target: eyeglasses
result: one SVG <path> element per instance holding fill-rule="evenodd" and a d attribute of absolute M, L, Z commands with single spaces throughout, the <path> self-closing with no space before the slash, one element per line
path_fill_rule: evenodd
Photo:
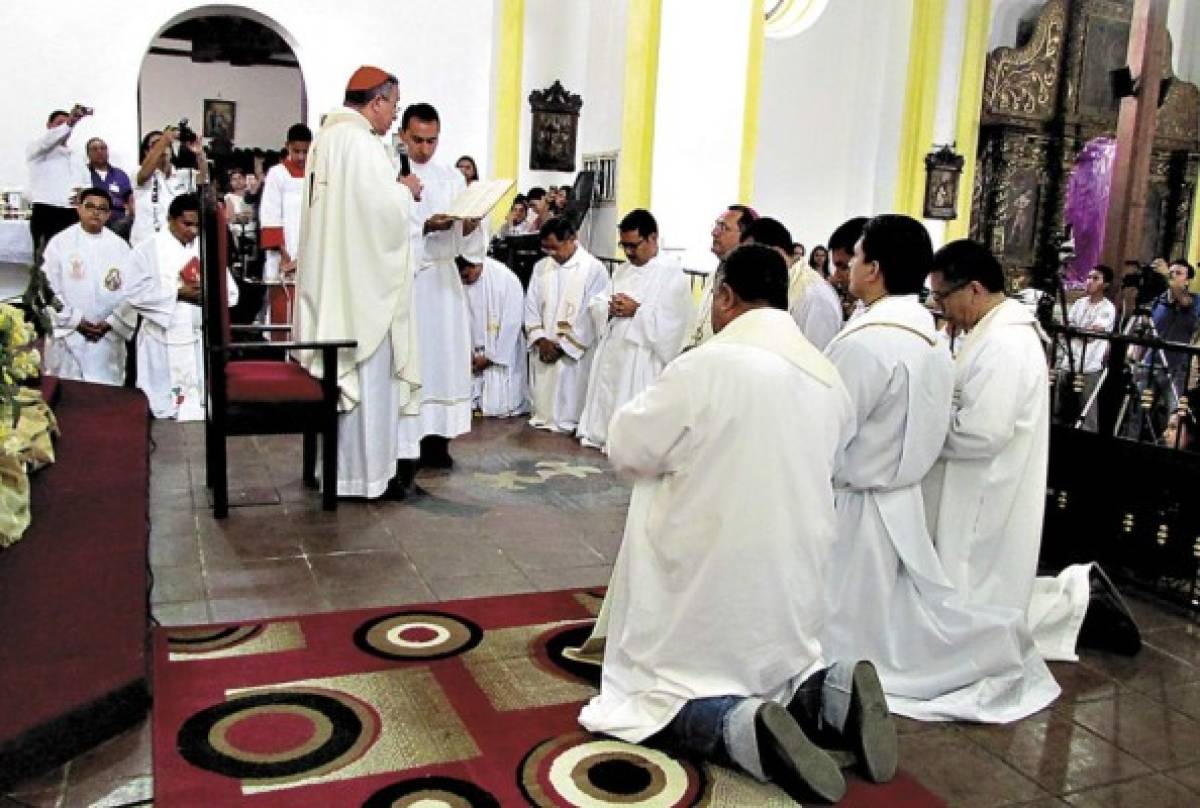
<path fill-rule="evenodd" d="M 81 205 L 85 210 L 102 212 L 106 213 L 111 212 L 111 208 L 103 205 L 94 205 L 86 202 Z"/>
<path fill-rule="evenodd" d="M 619 247 L 626 252 L 632 252 L 634 251 L 643 244 L 647 242 L 645 238 L 636 242 L 619 242 Z"/>
<path fill-rule="evenodd" d="M 967 281 L 943 290 L 937 291 L 932 291 L 931 296 L 932 300 L 937 303 L 941 303 L 951 295 L 969 286 L 971 282 Z"/>

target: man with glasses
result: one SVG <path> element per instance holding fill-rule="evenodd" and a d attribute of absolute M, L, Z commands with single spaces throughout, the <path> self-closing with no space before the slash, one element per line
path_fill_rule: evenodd
<path fill-rule="evenodd" d="M 49 284 L 63 304 L 62 310 L 50 312 L 53 327 L 45 346 L 44 371 L 63 378 L 113 385 L 124 383 L 126 355 L 125 344 L 105 321 L 130 291 L 122 270 L 130 250 L 127 244 L 105 226 L 112 210 L 110 197 L 104 189 L 88 188 L 81 191 L 78 207 L 79 222 L 54 236 L 45 248 L 43 268 Z"/>
<path fill-rule="evenodd" d="M 339 352 L 338 381 L 340 388 L 337 495 L 376 498 L 385 493 L 398 473 L 402 476 L 392 490 L 396 496 L 406 495 L 412 484 L 419 443 L 399 441 L 402 424 L 419 423 L 420 385 L 417 326 L 412 293 L 413 276 L 412 247 L 409 230 L 414 196 L 420 195 L 421 185 L 415 174 L 398 178 L 387 148 L 380 139 L 394 125 L 399 94 L 397 77 L 378 68 L 363 66 L 352 75 L 345 90 L 343 106 L 327 114 L 307 157 L 298 263 L 303 268 L 297 279 L 299 338 L 304 341 L 355 339 L 357 348 Z M 321 373 L 319 352 L 302 352 L 301 363 L 317 375 Z"/>
<path fill-rule="evenodd" d="M 589 302 L 590 313 L 597 323 L 600 339 L 592 365 L 585 404 L 577 432 L 583 445 L 603 449 L 607 440 L 608 424 L 614 412 L 657 379 L 663 369 L 678 353 L 692 314 L 690 283 L 676 262 L 659 255 L 657 222 L 649 211 L 636 209 L 626 215 L 618 225 L 620 245 L 627 259 L 612 275 L 611 288 Z"/>
<path fill-rule="evenodd" d="M 685 349 L 693 349 L 712 337 L 711 310 L 713 291 L 713 282 L 722 264 L 731 252 L 738 247 L 750 226 L 759 217 L 756 211 L 744 205 L 736 204 L 729 206 L 716 220 L 711 232 L 712 242 L 711 250 L 719 262 L 716 270 L 705 279 L 701 296 L 692 327 Z"/>
<path fill-rule="evenodd" d="M 1105 646 L 1120 653 L 1133 654 L 1141 647 L 1137 627 L 1111 583 L 1095 564 L 1071 565 L 1056 578 L 1036 578 L 1046 494 L 1050 422 L 1048 372 L 1041 332 L 1033 315 L 1020 303 L 1005 296 L 1004 270 L 986 247 L 967 239 L 948 244 L 935 254 L 930 279 L 933 300 L 956 333 L 955 380 L 950 425 L 939 460 L 922 483 L 928 524 L 943 568 L 952 585 L 968 603 L 1024 610 L 1037 648 L 1045 659 L 1076 661 L 1076 643 Z"/>
<path fill-rule="evenodd" d="M 108 219 L 106 226 L 124 239 L 128 239 L 132 220 L 132 186 L 129 176 L 121 169 L 109 164 L 109 150 L 105 141 L 97 136 L 87 140 L 86 149 L 88 160 L 87 166 L 92 187 L 106 190 L 112 201 L 112 212 Z"/>
<path fill-rule="evenodd" d="M 588 302 L 607 293 L 608 277 L 603 265 L 578 244 L 575 228 L 565 217 L 554 217 L 543 225 L 540 232 L 542 250 L 546 255 L 533 269 L 525 301 L 524 321 L 529 354 L 531 413 L 530 426 L 556 432 L 575 433 L 582 412 L 597 336 L 597 324 L 589 312 Z"/>

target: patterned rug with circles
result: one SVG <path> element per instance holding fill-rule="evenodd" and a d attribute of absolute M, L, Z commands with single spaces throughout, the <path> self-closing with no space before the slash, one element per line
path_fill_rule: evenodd
<path fill-rule="evenodd" d="M 597 692 L 599 670 L 562 656 L 586 638 L 603 594 L 595 591 L 572 591 L 302 616 L 242 624 L 160 628 L 155 637 L 153 726 L 155 806 L 211 806 L 365 808 L 507 806 L 669 807 L 676 806 L 793 806 L 783 792 L 720 767 L 676 758 L 660 751 L 586 733 L 575 721 L 582 704 Z M 943 804 L 902 771 L 890 785 L 874 786 L 853 778 L 843 805 L 912 808 Z"/>

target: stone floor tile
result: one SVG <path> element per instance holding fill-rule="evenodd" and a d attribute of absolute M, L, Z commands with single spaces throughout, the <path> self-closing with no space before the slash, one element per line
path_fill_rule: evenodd
<path fill-rule="evenodd" d="M 324 555 L 328 553 L 379 550 L 399 551 L 401 547 L 399 540 L 387 526 L 381 523 L 367 526 L 343 526 L 337 525 L 315 526 L 308 531 L 297 531 L 295 537 L 304 553 L 309 556 Z"/>
<path fill-rule="evenodd" d="M 200 535 L 199 544 L 204 567 L 208 571 L 242 566 L 249 562 L 258 560 L 300 558 L 304 553 L 299 534 L 283 531 L 278 531 L 272 526 L 242 528 L 231 524 L 229 529 L 221 534 Z"/>
<path fill-rule="evenodd" d="M 949 808 L 995 808 L 1025 801 L 1030 801 L 1048 796 L 1037 784 L 1022 775 L 982 748 L 971 742 L 955 728 L 901 735 L 900 740 L 900 765 L 926 787 L 945 800 Z"/>
<path fill-rule="evenodd" d="M 1142 632 L 1153 632 L 1163 629 L 1196 624 L 1194 619 L 1176 607 L 1134 594 L 1123 592 L 1123 598 L 1133 615 Z"/>
<path fill-rule="evenodd" d="M 1080 702 L 1113 697 L 1117 692 L 1119 687 L 1116 681 L 1101 672 L 1077 663 L 1051 662 L 1048 666 L 1053 676 L 1062 689 L 1062 694 L 1057 703 L 1072 702 Z"/>
<path fill-rule="evenodd" d="M 1168 777 L 1160 774 L 1147 776 L 1070 795 L 1063 798 L 1074 808 L 1193 808 L 1197 805 L 1196 794 Z"/>
<path fill-rule="evenodd" d="M 425 578 L 450 577 L 469 575 L 481 575 L 513 572 L 518 570 L 496 545 L 477 538 L 456 538 L 448 535 L 431 537 L 400 534 L 399 539 L 401 545 L 415 564 L 419 573 Z"/>
<path fill-rule="evenodd" d="M 591 566 L 548 570 L 528 570 L 526 573 L 530 580 L 542 591 L 603 586 L 607 586 L 612 575 L 612 567 L 609 563 Z"/>
<path fill-rule="evenodd" d="M 1111 699 L 1064 706 L 1059 709 L 1075 721 L 1156 769 L 1179 767 L 1200 760 L 1200 723 L 1142 694 L 1124 692 Z"/>
<path fill-rule="evenodd" d="M 206 597 L 203 568 L 199 562 L 193 564 L 174 566 L 154 566 L 152 570 L 152 581 L 153 585 L 151 600 L 152 604 L 186 602 L 202 600 Z"/>
<path fill-rule="evenodd" d="M 502 551 L 517 567 L 526 572 L 533 570 L 553 570 L 607 564 L 608 560 L 595 550 L 578 539 L 565 535 L 547 536 L 532 534 L 515 535 L 498 532 L 495 540 Z"/>
<path fill-rule="evenodd" d="M 1080 653 L 1081 663 L 1091 669 L 1115 680 L 1122 690 L 1134 690 L 1160 700 L 1164 699 L 1169 689 L 1180 683 L 1195 681 L 1200 681 L 1200 669 L 1153 647 L 1144 646 L 1135 657 L 1085 650 Z"/>
<path fill-rule="evenodd" d="M 1051 794 L 1060 794 L 1152 773 L 1146 765 L 1111 743 L 1072 721 L 1069 710 L 1059 711 L 1051 709 L 1042 711 L 1021 721 L 1003 725 L 977 725 L 964 728 L 965 735 L 1038 784 Z"/>
<path fill-rule="evenodd" d="M 12 785 L 8 790 L 9 794 L 18 795 L 21 801 L 37 805 L 54 805 L 61 796 L 66 787 L 71 762 L 63 766 L 35 777 L 27 778 Z"/>
<path fill-rule="evenodd" d="M 1196 763 L 1179 769 L 1174 769 L 1162 772 L 1173 780 L 1183 785 L 1199 796 L 1200 796 L 1200 763 Z M 1198 799 L 1196 804 L 1200 804 L 1200 799 Z"/>
<path fill-rule="evenodd" d="M 1200 625 L 1184 624 L 1175 627 L 1162 629 L 1146 635 L 1144 642 L 1150 647 L 1163 652 L 1194 666 L 1200 666 Z"/>
<path fill-rule="evenodd" d="M 251 621 L 269 618 L 286 617 L 330 611 L 330 603 L 314 588 L 309 592 L 272 597 L 242 597 L 210 599 L 209 605 L 213 623 L 221 623 Z"/>
<path fill-rule="evenodd" d="M 399 607 L 422 603 L 435 603 L 438 599 L 421 578 L 413 576 L 375 585 L 329 591 L 324 597 L 331 610 L 340 611 L 374 607 Z"/>
<path fill-rule="evenodd" d="M 152 566 L 183 566 L 200 564 L 201 560 L 199 541 L 195 534 L 177 534 L 171 535 L 151 536 L 149 540 L 149 559 Z"/>
<path fill-rule="evenodd" d="M 152 609 L 153 617 L 163 626 L 199 625 L 212 622 L 207 599 L 185 603 L 153 604 Z"/>
<path fill-rule="evenodd" d="M 405 553 L 394 550 L 379 551 L 348 552 L 325 555 L 310 556 L 308 560 L 318 587 L 324 593 L 339 590 L 378 587 L 417 577 L 417 571 L 411 560 Z"/>
<path fill-rule="evenodd" d="M 511 594 L 537 591 L 536 585 L 523 573 L 515 571 L 510 573 L 500 573 L 488 575 L 448 577 L 428 579 L 428 584 L 440 601 Z"/>
<path fill-rule="evenodd" d="M 1200 721 L 1200 682 L 1193 682 L 1176 686 L 1167 692 L 1165 700 L 1168 705 L 1196 720 Z"/>
<path fill-rule="evenodd" d="M 211 599 L 293 597 L 316 592 L 315 580 L 308 563 L 304 558 L 284 558 L 280 559 L 248 561 L 240 566 L 206 570 L 206 585 Z"/>
<path fill-rule="evenodd" d="M 150 719 L 146 718 L 136 726 L 113 738 L 75 759 L 71 762 L 67 783 L 68 795 L 86 782 L 97 783 L 122 781 L 150 775 L 152 771 L 152 740 Z"/>

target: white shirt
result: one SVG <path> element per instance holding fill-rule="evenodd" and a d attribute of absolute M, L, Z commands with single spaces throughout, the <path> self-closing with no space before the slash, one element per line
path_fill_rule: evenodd
<path fill-rule="evenodd" d="M 135 206 L 135 217 L 130 236 L 130 244 L 135 247 L 142 242 L 152 237 L 166 226 L 170 204 L 175 197 L 195 190 L 192 169 L 174 169 L 169 177 L 163 173 L 161 169 L 156 169 L 146 182 L 134 188 Z"/>
<path fill-rule="evenodd" d="M 1111 332 L 1116 319 L 1116 310 L 1113 302 L 1104 296 L 1095 304 L 1087 297 L 1081 297 L 1073 303 L 1068 315 L 1068 324 L 1073 327 L 1086 330 Z M 1058 355 L 1058 367 L 1064 369 L 1068 368 L 1073 360 L 1077 369 L 1084 373 L 1096 373 L 1102 370 L 1108 349 L 1108 342 L 1103 339 L 1088 339 L 1085 350 L 1083 338 L 1073 338 L 1071 342 L 1071 353 L 1060 348 Z"/>
<path fill-rule="evenodd" d="M 72 133 L 72 127 L 64 123 L 47 131 L 28 145 L 26 153 L 30 179 L 30 194 L 33 203 L 67 207 L 71 206 L 70 197 L 75 187 L 89 187 L 91 182 L 85 168 L 75 160 L 70 149 L 63 142 Z"/>

